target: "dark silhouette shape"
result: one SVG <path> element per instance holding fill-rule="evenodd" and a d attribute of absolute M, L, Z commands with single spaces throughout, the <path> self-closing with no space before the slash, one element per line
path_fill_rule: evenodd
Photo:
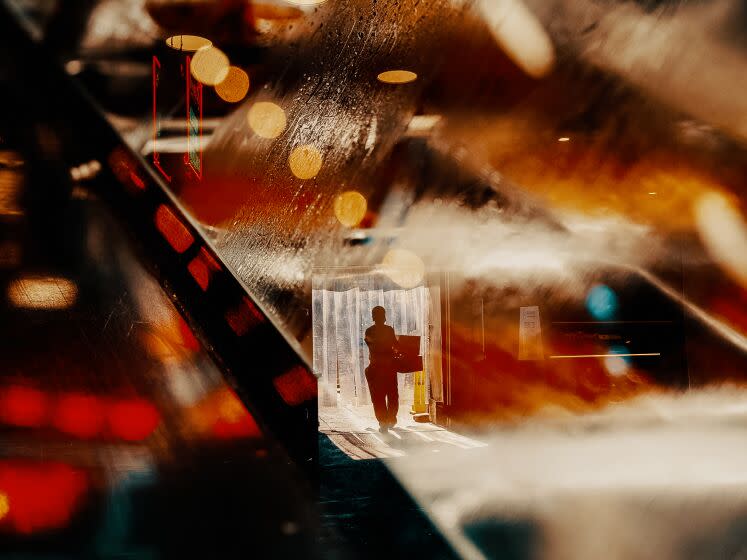
<path fill-rule="evenodd" d="M 370 363 L 365 372 L 375 414 L 380 426 L 380 431 L 384 432 L 396 424 L 399 401 L 397 381 L 396 356 L 398 349 L 396 336 L 393 328 L 386 324 L 385 308 L 377 306 L 372 309 L 372 316 L 374 324 L 365 331 L 365 341 L 368 346 Z"/>

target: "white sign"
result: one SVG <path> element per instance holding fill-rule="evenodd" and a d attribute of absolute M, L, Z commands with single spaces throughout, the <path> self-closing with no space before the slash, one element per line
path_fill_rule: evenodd
<path fill-rule="evenodd" d="M 544 360 L 539 308 L 538 306 L 520 307 L 519 342 L 519 360 Z"/>

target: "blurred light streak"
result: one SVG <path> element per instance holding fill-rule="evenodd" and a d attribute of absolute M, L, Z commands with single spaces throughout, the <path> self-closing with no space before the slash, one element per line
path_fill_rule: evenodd
<path fill-rule="evenodd" d="M 747 353 L 747 337 L 720 321 L 688 299 L 682 296 L 680 292 L 672 288 L 654 275 L 639 267 L 627 265 L 617 265 L 621 268 L 631 270 L 649 282 L 672 300 L 681 305 L 685 311 L 699 321 L 705 326 L 731 344 L 737 347 L 743 352 Z"/>
<path fill-rule="evenodd" d="M 70 280 L 64 278 L 48 276 L 50 277 L 30 277 L 13 280 L 8 287 L 8 297 L 11 303 L 18 308 L 31 309 L 58 310 L 69 308 L 75 304 L 78 293 L 77 285 Z"/>
<path fill-rule="evenodd" d="M 513 62 L 527 74 L 535 78 L 541 78 L 551 71 L 555 63 L 555 51 L 550 37 L 534 14 L 527 8 L 522 0 L 479 0 L 477 5 L 496 42 Z"/>
<path fill-rule="evenodd" d="M 38 428 L 45 424 L 48 414 L 48 399 L 44 393 L 34 388 L 22 386 L 10 386 L 0 390 L 0 420 L 6 424 L 21 427 L 29 427 Z"/>
<path fill-rule="evenodd" d="M 388 70 L 378 74 L 377 79 L 383 83 L 392 84 L 405 84 L 413 82 L 417 79 L 417 74 L 414 72 L 406 70 Z"/>
<path fill-rule="evenodd" d="M 276 138 L 285 130 L 287 123 L 285 112 L 280 106 L 271 102 L 261 101 L 252 105 L 247 114 L 247 120 L 250 127 L 258 136 L 268 139 Z"/>
<path fill-rule="evenodd" d="M 328 0 L 284 0 L 290 4 L 298 6 L 315 6 L 320 5 L 326 2 Z"/>
<path fill-rule="evenodd" d="M 567 355 L 554 355 L 548 356 L 552 359 L 560 359 L 583 358 L 604 358 L 612 356 L 627 357 L 654 356 L 661 356 L 661 353 L 657 352 L 651 353 L 623 353 L 611 352 L 606 354 L 589 354 Z"/>
<path fill-rule="evenodd" d="M 347 227 L 355 227 L 364 219 L 367 208 L 367 202 L 365 197 L 357 191 L 345 191 L 336 197 L 334 203 L 334 213 L 340 223 Z"/>
<path fill-rule="evenodd" d="M 736 281 L 740 283 L 743 287 L 747 287 L 747 224 L 736 206 L 725 196 L 714 192 L 710 192 L 699 197 L 694 204 L 694 211 L 697 230 L 707 250 L 718 264 Z"/>
<path fill-rule="evenodd" d="M 187 228 L 174 214 L 172 210 L 161 203 L 155 214 L 155 225 L 169 244 L 179 253 L 185 252 L 194 242 L 194 238 Z"/>
<path fill-rule="evenodd" d="M 0 522 L 0 528 L 9 528 L 14 532 L 26 535 L 65 527 L 69 522 L 72 515 L 79 505 L 88 487 L 88 478 L 84 472 L 61 463 L 33 463 L 22 461 L 6 461 L 0 462 L 0 493 L 6 496 L 8 510 L 4 518 Z"/>
<path fill-rule="evenodd" d="M 168 46 L 179 51 L 194 52 L 202 48 L 211 47 L 213 43 L 208 39 L 194 35 L 177 35 L 167 38 L 165 42 Z"/>
<path fill-rule="evenodd" d="M 218 96 L 225 101 L 232 103 L 240 102 L 246 95 L 249 90 L 250 84 L 250 80 L 248 74 L 243 70 L 235 66 L 231 66 L 225 78 L 215 86 L 215 90 Z"/>
<path fill-rule="evenodd" d="M 305 145 L 296 146 L 291 152 L 288 159 L 289 165 L 293 175 L 300 179 L 305 180 L 314 178 L 319 172 L 322 166 L 322 156 L 319 149 L 312 145 L 309 144 Z"/>
<path fill-rule="evenodd" d="M 609 355 L 604 358 L 604 366 L 608 373 L 614 377 L 619 377 L 625 375 L 629 369 L 629 364 L 622 355 Z"/>
<path fill-rule="evenodd" d="M 199 82 L 208 86 L 214 86 L 222 82 L 228 76 L 230 64 L 228 57 L 219 49 L 213 46 L 200 48 L 194 55 L 190 64 L 190 70 L 193 77 Z"/>
<path fill-rule="evenodd" d="M 53 416 L 53 425 L 61 432 L 83 439 L 90 439 L 102 434 L 105 418 L 105 411 L 103 403 L 95 396 L 83 393 L 69 393 L 61 396 L 56 404 Z"/>
<path fill-rule="evenodd" d="M 416 286 L 422 282 L 424 276 L 425 266 L 422 260 L 412 252 L 404 249 L 392 249 L 386 253 L 382 261 L 381 271 L 385 274 L 394 282 L 404 288 L 411 288 Z"/>
<path fill-rule="evenodd" d="M 558 142 L 569 142 L 570 140 L 570 138 L 568 137 L 560 137 L 559 139 L 558 137 Z"/>
<path fill-rule="evenodd" d="M 19 198 L 23 184 L 23 176 L 17 169 L 7 169 L 0 168 L 0 216 L 18 216 L 23 214 L 23 211 L 19 205 Z"/>

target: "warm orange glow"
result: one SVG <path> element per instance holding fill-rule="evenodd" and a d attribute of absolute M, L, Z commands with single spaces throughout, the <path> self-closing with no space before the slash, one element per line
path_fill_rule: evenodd
<path fill-rule="evenodd" d="M 404 288 L 411 288 L 417 286 L 423 280 L 425 267 L 423 261 L 416 255 L 410 251 L 403 249 L 391 249 L 384 257 L 382 264 L 383 272 L 393 281 Z"/>
<path fill-rule="evenodd" d="M 560 137 L 559 139 L 558 137 L 558 142 L 566 142 L 570 141 L 570 138 L 568 137 Z"/>
<path fill-rule="evenodd" d="M 405 70 L 390 70 L 379 73 L 377 77 L 378 80 L 384 83 L 391 84 L 405 84 L 413 82 L 417 79 L 417 74 L 411 71 Z"/>
<path fill-rule="evenodd" d="M 219 97 L 228 102 L 233 103 L 241 101 L 246 95 L 249 89 L 250 83 L 248 74 L 240 68 L 231 65 L 225 79 L 215 86 L 215 90 Z"/>
<path fill-rule="evenodd" d="M 300 179 L 304 180 L 314 178 L 319 172 L 322 166 L 322 156 L 319 150 L 314 145 L 301 145 L 294 148 L 291 152 L 289 158 L 289 165 L 293 175 Z"/>
<path fill-rule="evenodd" d="M 210 86 L 214 86 L 222 82 L 228 76 L 230 64 L 228 57 L 219 49 L 212 46 L 200 48 L 194 55 L 190 64 L 190 70 L 193 77 L 202 84 Z"/>
<path fill-rule="evenodd" d="M 203 37 L 192 35 L 176 35 L 166 39 L 166 44 L 170 47 L 180 51 L 191 52 L 199 51 L 199 49 L 212 46 L 212 42 L 209 40 Z"/>
<path fill-rule="evenodd" d="M 194 238 L 187 228 L 175 215 L 171 209 L 162 204 L 158 208 L 155 214 L 155 223 L 156 227 L 166 240 L 178 253 L 182 253 L 188 249 L 194 241 Z"/>
<path fill-rule="evenodd" d="M 10 501 L 8 497 L 4 492 L 0 491 L 0 520 L 4 519 L 10 511 Z"/>
<path fill-rule="evenodd" d="M 337 196 L 334 202 L 334 209 L 335 215 L 341 224 L 348 227 L 356 227 L 363 219 L 367 209 L 367 202 L 365 197 L 357 191 L 346 191 Z"/>
<path fill-rule="evenodd" d="M 51 277 L 32 277 L 22 278 L 12 281 L 8 287 L 8 299 L 16 307 L 28 309 L 58 310 L 68 308 L 75 304 L 78 292 L 77 285 L 67 278 Z"/>
<path fill-rule="evenodd" d="M 285 113 L 281 107 L 274 103 L 261 101 L 252 105 L 248 112 L 247 117 L 248 123 L 251 129 L 260 137 L 270 139 L 278 137 L 286 128 L 287 122 Z"/>

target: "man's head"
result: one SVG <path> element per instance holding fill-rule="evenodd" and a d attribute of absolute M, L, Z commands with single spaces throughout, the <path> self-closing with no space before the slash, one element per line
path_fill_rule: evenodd
<path fill-rule="evenodd" d="M 386 322 L 386 315 L 385 310 L 382 306 L 377 306 L 372 309 L 372 317 L 375 324 L 381 324 Z"/>

